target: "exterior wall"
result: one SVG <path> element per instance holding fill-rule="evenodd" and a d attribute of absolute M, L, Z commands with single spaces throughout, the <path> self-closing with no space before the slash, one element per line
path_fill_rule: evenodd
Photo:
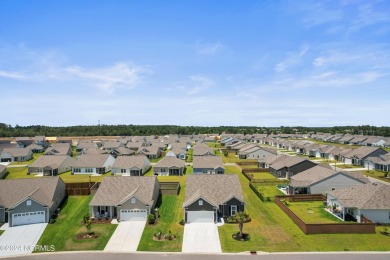
<path fill-rule="evenodd" d="M 258 150 L 253 152 L 249 154 L 247 154 L 246 159 L 257 159 L 264 158 L 275 157 L 276 155 L 269 152 L 265 150 L 261 149 Z"/>
<path fill-rule="evenodd" d="M 108 159 L 106 161 L 103 166 L 104 168 L 105 166 L 105 171 L 106 173 L 111 170 L 111 168 L 115 161 L 115 158 L 111 155 L 109 155 Z"/>
<path fill-rule="evenodd" d="M 7 173 L 7 169 L 5 167 L 3 171 L 0 171 L 0 179 L 2 179 L 5 175 Z"/>
<path fill-rule="evenodd" d="M 134 199 L 136 199 L 135 203 L 131 203 L 131 198 L 134 198 L 132 197 L 130 198 L 120 206 L 117 207 L 117 214 L 119 219 L 121 219 L 121 214 L 120 210 L 124 209 L 128 210 L 133 209 L 146 209 L 149 215 L 151 212 L 151 207 L 149 206 L 147 206 L 141 201 L 136 198 Z"/>
<path fill-rule="evenodd" d="M 290 167 L 285 167 L 281 169 L 277 170 L 271 167 L 270 168 L 270 173 L 276 177 L 279 178 L 287 178 L 301 172 L 311 168 L 317 165 L 317 164 L 314 163 L 309 161 L 305 161 Z M 287 176 L 287 172 L 288 174 L 290 176 Z"/>
<path fill-rule="evenodd" d="M 4 208 L 0 208 L 0 223 L 5 223 L 5 209 Z"/>
<path fill-rule="evenodd" d="M 13 162 L 14 160 L 13 156 L 11 154 L 4 152 L 3 151 L 0 155 L 0 159 L 1 161 L 10 160 L 10 162 Z"/>
<path fill-rule="evenodd" d="M 12 214 L 22 213 L 29 212 L 41 211 L 45 211 L 46 214 L 45 219 L 46 217 L 45 222 L 48 222 L 50 218 L 49 213 L 46 207 L 39 203 L 35 201 L 30 199 L 27 199 L 25 200 L 14 208 L 15 209 L 10 210 L 9 216 L 9 226 L 13 226 L 12 219 Z M 31 205 L 29 206 L 27 206 L 27 201 L 29 200 L 31 201 Z"/>
<path fill-rule="evenodd" d="M 325 180 L 319 183 L 315 184 L 310 187 L 311 194 L 325 194 L 333 189 L 337 189 L 338 188 L 351 186 L 362 185 L 363 183 L 353 179 L 341 174 L 337 174 L 337 175 L 331 178 Z"/>
<path fill-rule="evenodd" d="M 170 175 L 169 170 L 172 169 L 179 169 L 180 175 L 182 175 L 184 171 L 184 168 L 182 167 L 178 168 L 180 167 L 155 167 L 153 170 L 155 175 L 164 176 L 168 176 Z M 162 169 L 166 170 L 163 173 Z"/>
<path fill-rule="evenodd" d="M 89 167 L 74 167 L 80 169 L 80 172 L 74 172 L 74 168 L 72 168 L 72 174 L 76 174 L 74 175 L 81 174 L 97 174 L 96 167 L 95 168 Z M 86 169 L 92 169 L 92 172 L 86 172 Z"/>
<path fill-rule="evenodd" d="M 54 193 L 53 200 L 53 204 L 51 208 L 50 209 L 50 217 L 51 217 L 64 199 L 66 195 L 66 186 L 64 182 L 63 182 L 61 178 L 60 177 L 56 188 Z"/>
<path fill-rule="evenodd" d="M 390 209 L 379 209 L 375 210 L 361 209 L 359 213 L 364 215 L 366 217 L 372 221 L 376 223 L 383 223 L 390 224 Z"/>
<path fill-rule="evenodd" d="M 193 173 L 196 174 L 215 174 L 217 169 L 211 168 L 193 168 Z M 204 171 L 207 171 L 207 173 L 204 173 Z"/>
<path fill-rule="evenodd" d="M 209 204 L 208 202 L 201 198 L 202 199 L 199 199 L 194 202 L 187 207 L 187 211 L 213 211 L 215 210 L 213 205 Z M 199 204 L 199 200 L 203 200 L 203 204 L 201 207 Z"/>
<path fill-rule="evenodd" d="M 220 204 L 219 210 L 223 217 L 231 216 L 231 206 L 235 205 L 236 207 L 237 205 L 237 212 L 245 212 L 245 206 L 242 202 L 235 198 L 233 198 L 226 203 L 227 204 L 221 205 Z"/>

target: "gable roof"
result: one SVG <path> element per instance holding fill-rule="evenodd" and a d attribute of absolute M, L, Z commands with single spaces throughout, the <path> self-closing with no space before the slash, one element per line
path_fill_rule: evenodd
<path fill-rule="evenodd" d="M 386 153 L 383 149 L 376 147 L 364 146 L 360 146 L 362 147 L 359 147 L 350 151 L 349 153 L 344 156 L 348 158 L 356 157 L 360 159 L 364 158 L 377 151 L 378 150 L 382 150 L 384 154 L 385 153 Z"/>
<path fill-rule="evenodd" d="M 149 205 L 153 205 L 154 201 L 153 200 L 154 189 L 156 184 L 158 181 L 156 176 L 141 176 L 121 177 L 117 177 L 111 176 L 103 179 L 103 180 L 96 193 L 91 201 L 89 205 L 92 206 L 102 206 L 119 205 L 125 200 L 131 198 L 128 196 L 134 196 L 141 200 Z"/>
<path fill-rule="evenodd" d="M 214 206 L 217 206 L 225 203 L 233 197 L 234 197 L 244 203 L 244 200 L 241 187 L 238 176 L 235 174 L 229 174 L 225 175 L 188 175 L 186 181 L 186 191 L 185 198 L 184 207 L 188 206 L 198 199 L 201 198 L 205 200 Z"/>
<path fill-rule="evenodd" d="M 291 167 L 298 164 L 305 162 L 313 164 L 313 166 L 317 165 L 313 162 L 307 159 L 302 158 L 294 156 L 285 156 L 280 159 L 281 160 L 274 161 L 271 163 L 269 167 L 274 169 L 277 170 L 281 169 L 285 167 Z"/>
<path fill-rule="evenodd" d="M 133 156 L 118 156 L 112 166 L 112 168 L 133 168 L 135 167 L 139 169 L 142 169 L 145 163 L 150 163 L 149 159 L 144 155 L 137 155 Z"/>
<path fill-rule="evenodd" d="M 26 179 L 12 179 L 0 180 L 0 204 L 6 208 L 12 207 L 29 197 L 45 205 L 50 207 L 53 203 L 55 191 L 58 184 L 63 181 L 57 176 L 53 177 L 30 178 Z"/>
<path fill-rule="evenodd" d="M 197 157 L 193 157 L 193 168 L 214 168 L 212 169 L 220 168 L 224 168 L 224 166 L 223 161 L 221 156 L 195 156 Z"/>
<path fill-rule="evenodd" d="M 105 163 L 111 155 L 107 154 L 95 154 L 97 155 L 82 154 L 72 163 L 72 167 L 103 167 Z"/>
<path fill-rule="evenodd" d="M 179 159 L 176 157 L 170 156 L 166 156 L 161 160 L 157 162 L 154 166 L 155 167 L 159 167 L 163 168 L 168 167 L 176 167 L 183 168 L 185 167 L 185 163 L 183 160 Z"/>
<path fill-rule="evenodd" d="M 363 185 L 355 186 L 345 188 L 337 189 L 328 193 L 334 197 L 345 207 L 353 207 L 361 209 L 390 209 L 390 185 L 388 185 L 377 183 L 371 183 Z"/>
<path fill-rule="evenodd" d="M 2 151 L 5 153 L 7 153 L 14 157 L 28 156 L 27 155 L 32 151 L 28 148 L 6 148 Z"/>
<path fill-rule="evenodd" d="M 71 162 L 73 162 L 75 159 L 67 155 L 57 155 L 59 156 L 53 155 L 45 155 L 38 157 L 33 163 L 28 166 L 30 167 L 34 167 L 41 168 L 49 166 L 52 167 L 58 167 L 67 160 Z"/>

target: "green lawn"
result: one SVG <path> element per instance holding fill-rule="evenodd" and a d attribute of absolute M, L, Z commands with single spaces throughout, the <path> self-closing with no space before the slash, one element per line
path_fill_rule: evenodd
<path fill-rule="evenodd" d="M 216 142 L 207 142 L 207 145 L 212 148 L 221 148 L 222 146 L 220 143 Z"/>
<path fill-rule="evenodd" d="M 36 176 L 34 175 L 27 175 L 27 167 L 15 167 L 10 168 L 7 168 L 8 173 L 5 178 L 6 179 L 11 179 L 28 178 L 36 178 Z"/>
<path fill-rule="evenodd" d="M 64 182 L 67 183 L 90 182 L 88 181 L 95 182 L 101 182 L 105 176 L 111 176 L 111 171 L 108 172 L 108 173 L 98 176 L 92 176 L 88 174 L 84 174 L 74 175 L 71 174 L 71 171 L 69 171 L 59 175 Z"/>
<path fill-rule="evenodd" d="M 241 174 L 238 174 L 241 184 L 246 205 L 246 210 L 252 218 L 251 222 L 244 224 L 244 232 L 250 233 L 251 239 L 246 242 L 239 242 L 232 239 L 231 237 L 233 233 L 238 231 L 238 224 L 226 224 L 218 228 L 222 248 L 223 252 L 239 252 L 252 250 L 270 252 L 303 251 L 342 251 L 346 250 L 355 251 L 375 250 L 380 251 L 390 251 L 390 238 L 379 234 L 383 227 L 378 227 L 376 234 L 327 234 L 305 235 L 283 211 L 274 203 L 264 203 L 250 190 L 247 179 Z"/>
<path fill-rule="evenodd" d="M 258 172 L 256 173 L 248 173 L 249 175 L 253 175 L 254 179 L 269 180 L 278 180 L 277 178 L 268 172 Z"/>
<path fill-rule="evenodd" d="M 0 237 L 5 231 L 4 230 L 0 230 Z"/>
<path fill-rule="evenodd" d="M 327 212 L 323 206 L 323 205 L 322 201 L 314 201 L 312 202 L 289 202 L 289 208 L 306 223 L 337 223 L 344 222 L 339 219 L 331 214 L 332 213 Z"/>
<path fill-rule="evenodd" d="M 86 232 L 88 231 L 81 223 L 83 216 L 84 215 L 89 213 L 89 207 L 88 205 L 92 197 L 90 196 L 70 196 L 55 223 L 48 225 L 37 244 L 40 245 L 54 245 L 56 251 L 94 250 L 103 250 L 108 241 L 118 225 L 108 224 L 92 224 L 92 232 L 99 233 L 102 235 L 98 239 L 88 240 L 81 240 L 79 241 L 75 239 L 76 234 Z"/>
<path fill-rule="evenodd" d="M 193 172 L 193 167 L 191 166 L 186 166 L 186 175 L 194 173 Z"/>
<path fill-rule="evenodd" d="M 359 166 L 347 164 L 339 164 L 341 165 L 336 165 L 337 168 L 347 169 L 354 168 L 363 168 L 363 166 Z"/>
<path fill-rule="evenodd" d="M 12 162 L 8 165 L 29 165 L 31 164 L 41 156 L 45 153 L 33 153 L 33 158 L 31 160 L 25 161 L 18 161 Z"/>
<path fill-rule="evenodd" d="M 156 163 L 160 161 L 160 160 L 164 158 L 165 157 L 159 157 L 161 158 L 149 159 L 151 163 Z"/>
<path fill-rule="evenodd" d="M 278 189 L 277 189 L 276 185 L 272 185 L 268 186 L 264 185 L 257 185 L 259 186 L 255 186 L 258 191 L 265 197 L 269 197 L 273 202 L 274 197 L 278 195 L 285 195 Z"/>
<path fill-rule="evenodd" d="M 179 195 L 176 196 L 172 195 L 166 195 L 162 196 L 156 207 L 158 207 L 160 216 L 158 224 L 154 225 L 146 225 L 140 243 L 138 247 L 138 251 L 142 251 L 179 252 L 181 251 L 183 237 L 184 227 L 179 224 L 180 220 L 184 219 L 184 214 L 182 207 L 184 200 L 186 183 L 185 176 L 158 176 L 158 180 L 161 182 L 171 182 L 176 181 L 180 182 L 181 188 Z M 177 236 L 176 240 L 170 241 L 154 241 L 152 238 L 154 233 L 159 232 L 167 233 L 170 231 Z"/>
<path fill-rule="evenodd" d="M 257 162 L 257 160 L 249 159 L 239 159 L 238 156 L 237 156 L 233 153 L 228 153 L 228 156 L 224 156 L 224 155 L 221 156 L 223 160 L 224 163 L 228 163 L 243 162 Z"/>
<path fill-rule="evenodd" d="M 383 181 L 390 182 L 390 178 L 385 178 L 384 176 L 385 172 L 378 171 L 374 170 L 364 170 L 366 171 L 361 171 L 363 175 L 367 175 L 367 176 L 375 178 Z"/>
<path fill-rule="evenodd" d="M 189 149 L 188 151 L 187 149 L 186 156 L 186 160 L 184 161 L 188 162 L 192 162 L 193 160 L 193 149 Z"/>

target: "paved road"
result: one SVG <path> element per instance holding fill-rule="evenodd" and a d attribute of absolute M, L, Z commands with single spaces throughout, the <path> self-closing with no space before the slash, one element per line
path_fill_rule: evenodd
<path fill-rule="evenodd" d="M 47 223 L 42 223 L 38 224 L 34 224 L 12 227 L 4 226 L 1 228 L 6 230 L 0 237 L 0 257 L 19 255 L 29 254 L 33 251 L 36 244 L 41 236 L 47 225 Z"/>
<path fill-rule="evenodd" d="M 195 254 L 173 253 L 154 253 L 150 252 L 146 253 L 111 253 L 92 251 L 94 252 L 71 252 L 51 253 L 33 254 L 25 256 L 20 256 L 12 258 L 14 260 L 49 260 L 53 259 L 58 260 L 91 260 L 89 259 L 98 260 L 112 259 L 119 260 L 154 260 L 158 259 L 171 260 L 238 260 L 236 259 L 245 260 L 313 260 L 313 259 L 320 260 L 338 259 L 347 260 L 364 260 L 368 259 L 373 260 L 386 260 L 390 259 L 390 252 L 350 252 L 328 253 L 262 253 L 260 252 L 256 255 L 250 255 L 249 253 L 237 254 Z"/>
<path fill-rule="evenodd" d="M 146 223 L 146 221 L 122 221 L 118 226 L 105 247 L 104 251 L 119 252 L 136 252 Z"/>

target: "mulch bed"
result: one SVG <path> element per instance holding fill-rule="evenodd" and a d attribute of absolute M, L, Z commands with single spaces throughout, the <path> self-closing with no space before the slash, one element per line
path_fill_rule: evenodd
<path fill-rule="evenodd" d="M 241 238 L 239 234 L 236 233 L 232 235 L 232 238 L 238 241 L 248 241 L 250 239 L 250 235 L 245 233 L 244 232 L 242 237 Z"/>
<path fill-rule="evenodd" d="M 97 233 L 92 232 L 90 235 L 87 231 L 86 233 L 80 233 L 76 235 L 76 240 L 88 240 L 95 239 L 100 237 L 100 235 L 101 234 Z"/>
<path fill-rule="evenodd" d="M 174 238 L 170 240 L 168 239 L 164 239 L 162 235 L 161 239 L 159 239 L 155 236 L 153 236 L 153 240 L 156 241 L 171 241 L 176 240 L 176 237 L 174 237 Z"/>

